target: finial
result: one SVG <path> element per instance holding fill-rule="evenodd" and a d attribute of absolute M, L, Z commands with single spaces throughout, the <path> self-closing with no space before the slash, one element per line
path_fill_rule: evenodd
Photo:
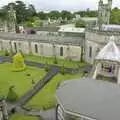
<path fill-rule="evenodd" d="M 110 37 L 110 41 L 113 41 L 111 42 L 115 41 L 115 37 L 113 35 Z"/>

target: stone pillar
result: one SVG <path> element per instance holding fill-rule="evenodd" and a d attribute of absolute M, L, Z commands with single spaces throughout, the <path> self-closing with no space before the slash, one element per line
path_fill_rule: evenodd
<path fill-rule="evenodd" d="M 2 111 L 4 120 L 8 120 L 8 116 L 7 107 L 5 100 L 3 100 L 2 103 Z"/>
<path fill-rule="evenodd" d="M 13 8 L 13 5 L 10 5 L 10 8 L 8 12 L 8 32 L 16 33 L 16 12 Z"/>
<path fill-rule="evenodd" d="M 120 84 L 120 67 L 118 70 L 117 81 L 117 83 Z"/>

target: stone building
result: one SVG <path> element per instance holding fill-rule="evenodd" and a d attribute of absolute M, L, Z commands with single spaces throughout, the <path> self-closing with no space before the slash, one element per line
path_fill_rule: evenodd
<path fill-rule="evenodd" d="M 108 0 L 108 4 L 104 4 L 103 1 L 104 0 L 100 0 L 99 2 L 98 9 L 98 21 L 99 29 L 100 29 L 102 24 L 109 24 L 110 16 L 111 9 L 112 7 L 112 0 Z"/>
<path fill-rule="evenodd" d="M 85 61 L 90 63 L 93 64 L 94 62 L 94 60 L 99 51 L 110 41 L 110 37 L 113 36 L 114 36 L 115 42 L 118 48 L 120 49 L 120 24 L 119 26 L 118 24 L 117 29 L 116 31 L 114 27 L 114 30 L 109 29 L 111 30 L 106 29 L 108 30 L 106 30 L 102 29 L 104 30 L 100 31 L 97 29 L 92 29 L 94 28 L 90 29 L 87 29 L 85 35 L 85 42 L 86 40 L 85 49 Z M 110 26 L 108 25 L 107 25 L 108 27 Z"/>
<path fill-rule="evenodd" d="M 113 82 L 120 84 L 120 52 L 114 41 L 114 37 L 111 37 L 111 39 L 108 43 L 108 44 L 104 46 L 104 47 L 98 54 L 95 58 L 93 70 L 93 79 L 106 79 L 110 81 L 111 80 Z"/>
<path fill-rule="evenodd" d="M 57 36 L 49 35 L 47 36 L 43 34 L 39 35 L 32 35 L 20 34 L 8 33 L 6 34 L 0 33 L 0 50 L 4 51 L 5 50 L 16 52 L 22 51 L 23 53 L 28 54 L 32 53 L 34 55 L 50 57 L 55 56 L 59 58 L 65 59 L 69 59 L 79 61 L 81 58 L 81 50 L 84 46 L 84 38 L 80 37 L 67 37 Z"/>
<path fill-rule="evenodd" d="M 9 32 L 16 33 L 16 12 L 13 8 L 13 7 L 12 3 L 9 7 L 9 10 L 6 16 L 6 20 L 2 20 L 1 18 L 0 22 L 0 32 Z"/>

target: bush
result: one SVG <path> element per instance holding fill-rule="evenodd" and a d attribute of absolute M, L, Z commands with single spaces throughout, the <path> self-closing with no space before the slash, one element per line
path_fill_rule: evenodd
<path fill-rule="evenodd" d="M 14 89 L 14 86 L 11 86 L 9 89 L 8 95 L 7 96 L 7 100 L 11 102 L 13 102 L 17 100 L 18 98 L 18 96 Z"/>
<path fill-rule="evenodd" d="M 64 65 L 62 66 L 60 71 L 63 76 L 65 73 L 65 69 Z"/>
<path fill-rule="evenodd" d="M 5 56 L 9 56 L 9 53 L 6 49 L 5 52 Z"/>
<path fill-rule="evenodd" d="M 75 27 L 80 28 L 85 28 L 86 27 L 86 23 L 82 20 L 78 20 L 80 21 L 76 21 L 75 26 Z"/>
<path fill-rule="evenodd" d="M 24 63 L 24 59 L 22 55 L 20 54 L 22 53 L 18 53 L 14 56 L 13 57 L 13 66 L 12 71 L 13 71 L 17 72 L 22 71 L 26 69 L 26 65 Z"/>
<path fill-rule="evenodd" d="M 45 65 L 45 71 L 48 72 L 49 71 L 49 67 L 47 63 Z"/>
<path fill-rule="evenodd" d="M 54 57 L 54 64 L 58 64 L 58 61 L 56 57 Z"/>

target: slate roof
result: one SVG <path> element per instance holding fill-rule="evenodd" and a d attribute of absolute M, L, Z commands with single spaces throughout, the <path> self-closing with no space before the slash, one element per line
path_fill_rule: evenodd
<path fill-rule="evenodd" d="M 51 43 L 67 45 L 71 44 L 74 45 L 81 46 L 79 45 L 84 45 L 84 42 L 85 38 L 83 37 L 67 37 L 63 36 L 65 37 L 60 36 L 46 35 L 34 35 L 22 34 L 8 33 L 0 33 L 0 39 L 9 40 L 18 40 L 19 42 L 19 40 L 23 41 L 21 40 L 26 41 L 24 40 L 28 41 L 26 40 L 31 41 L 45 43 Z"/>
<path fill-rule="evenodd" d="M 110 41 L 98 54 L 95 59 L 98 60 L 109 60 L 113 61 L 120 62 L 120 52 L 114 41 L 111 41 L 110 39 Z"/>
<path fill-rule="evenodd" d="M 77 113 L 78 113 L 87 117 L 92 118 L 99 120 L 119 120 L 120 118 L 120 86 L 116 84 L 114 84 L 110 82 L 97 80 L 93 80 L 90 78 L 84 78 L 81 80 L 74 80 L 66 82 L 58 89 L 56 93 L 58 100 L 63 106 L 65 110 L 70 111 Z"/>

